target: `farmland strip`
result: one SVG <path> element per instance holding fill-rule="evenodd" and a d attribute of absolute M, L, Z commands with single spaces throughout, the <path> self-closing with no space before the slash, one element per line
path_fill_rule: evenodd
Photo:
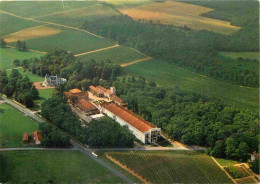
<path fill-rule="evenodd" d="M 140 59 L 127 63 L 122 64 L 119 66 L 124 67 L 134 64 L 145 61 L 151 59 L 151 57 L 145 57 L 147 58 Z"/>

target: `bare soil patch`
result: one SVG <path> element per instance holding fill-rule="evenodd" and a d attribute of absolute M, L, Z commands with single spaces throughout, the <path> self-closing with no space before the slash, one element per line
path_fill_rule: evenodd
<path fill-rule="evenodd" d="M 37 88 L 35 89 L 42 90 L 40 89 L 45 89 L 56 88 L 54 87 L 48 87 L 42 86 L 42 83 L 44 82 L 34 82 L 33 85 Z"/>
<path fill-rule="evenodd" d="M 48 36 L 60 33 L 61 31 L 62 30 L 58 29 L 46 26 L 47 25 L 41 25 L 39 26 L 38 26 L 26 29 L 4 36 L 4 38 L 6 41 L 7 42 L 14 42 L 18 40 L 24 40 L 33 39 L 35 38 Z"/>

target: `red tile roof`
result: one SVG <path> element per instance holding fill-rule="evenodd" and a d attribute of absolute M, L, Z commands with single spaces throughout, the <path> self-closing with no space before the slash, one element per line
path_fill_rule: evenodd
<path fill-rule="evenodd" d="M 107 91 L 107 89 L 101 86 L 97 86 L 96 88 L 100 89 L 103 93 Z"/>
<path fill-rule="evenodd" d="M 82 91 L 79 89 L 72 89 L 68 91 L 71 92 L 73 94 L 77 93 L 81 93 Z"/>
<path fill-rule="evenodd" d="M 23 141 L 28 141 L 29 135 L 28 133 L 24 133 L 23 138 L 24 139 L 21 141 L 25 142 Z"/>
<path fill-rule="evenodd" d="M 83 99 L 79 100 L 77 103 L 76 101 L 76 106 L 82 110 L 83 111 L 88 111 L 95 110 L 98 108 L 96 107 L 87 100 L 86 99 Z"/>
<path fill-rule="evenodd" d="M 111 101 L 115 101 L 119 103 L 122 103 L 124 101 L 122 99 L 115 95 L 113 95 L 111 99 L 113 100 Z"/>
<path fill-rule="evenodd" d="M 115 104 L 111 103 L 105 103 L 101 104 L 101 106 L 109 111 L 122 119 L 126 122 L 140 131 L 143 132 L 143 133 L 148 131 L 153 128 L 156 128 L 156 126 L 155 126 L 141 118 L 130 111 Z"/>
<path fill-rule="evenodd" d="M 101 89 L 97 88 L 94 86 L 92 86 L 88 87 L 94 91 L 99 94 L 103 94 L 104 93 Z"/>
<path fill-rule="evenodd" d="M 43 140 L 42 139 L 42 133 L 38 131 L 35 131 L 33 134 L 35 141 L 35 142 Z"/>

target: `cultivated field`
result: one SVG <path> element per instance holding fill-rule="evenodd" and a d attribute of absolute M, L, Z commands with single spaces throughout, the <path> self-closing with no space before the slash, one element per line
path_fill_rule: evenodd
<path fill-rule="evenodd" d="M 105 17 L 112 16 L 120 14 L 111 8 L 111 7 L 98 3 L 93 4 L 93 2 L 89 2 L 90 5 L 79 9 L 70 10 L 70 11 L 59 12 L 55 14 L 51 14 L 36 18 L 38 20 L 39 20 L 61 24 L 76 27 L 82 27 L 83 23 L 87 20 L 94 19 L 92 18 L 103 16 Z"/>
<path fill-rule="evenodd" d="M 34 39 L 26 40 L 26 41 L 28 48 L 41 51 L 50 52 L 56 49 L 61 49 L 69 51 L 75 54 L 77 54 L 102 48 L 110 46 L 115 45 L 116 42 L 106 39 L 102 39 L 91 35 L 85 32 L 78 30 L 51 25 L 48 26 L 48 27 L 61 30 L 62 31 L 58 34 L 52 35 L 44 37 L 39 37 Z M 11 43 L 12 47 L 13 46 L 17 43 Z"/>
<path fill-rule="evenodd" d="M 9 69 L 15 67 L 14 65 L 13 67 L 13 60 L 16 59 L 22 60 L 31 58 L 35 57 L 39 57 L 43 55 L 44 54 L 36 52 L 28 51 L 24 52 L 18 51 L 12 48 L 0 48 L 0 69 Z"/>
<path fill-rule="evenodd" d="M 19 147 L 28 146 L 28 144 L 23 144 L 22 142 L 23 134 L 26 133 L 32 133 L 36 130 L 38 130 L 38 123 L 31 119 L 27 117 L 23 114 L 10 106 L 6 104 L 0 104 L 0 147 Z"/>
<path fill-rule="evenodd" d="M 109 59 L 113 63 L 119 64 L 126 63 L 140 59 L 147 57 L 145 55 L 134 50 L 128 47 L 121 46 L 117 46 L 119 47 L 116 47 L 109 49 L 84 55 L 77 57 L 81 60 L 89 60 L 93 59 L 97 61 L 105 61 Z"/>
<path fill-rule="evenodd" d="M 35 38 L 48 36 L 60 33 L 61 31 L 60 29 L 56 28 L 49 27 L 45 25 L 41 25 L 39 26 L 33 27 L 21 30 L 17 32 L 12 33 L 3 37 L 7 43 L 12 42 L 16 42 L 18 40 L 26 40 L 33 39 Z"/>
<path fill-rule="evenodd" d="M 191 156 L 177 154 L 169 156 L 156 154 L 132 153 L 108 153 L 108 155 L 115 159 L 122 164 L 135 173 L 142 177 L 147 181 L 153 183 L 233 183 L 224 172 L 209 156 L 201 155 L 189 155 Z"/>
<path fill-rule="evenodd" d="M 162 86 L 167 87 L 173 87 L 177 86 L 185 90 L 195 92 L 209 97 L 218 99 L 228 104 L 232 104 L 239 108 L 255 110 L 259 109 L 258 108 L 258 96 L 259 90 L 255 88 L 242 87 L 213 79 L 206 76 L 200 75 L 178 67 L 177 66 L 151 59 L 153 60 L 149 60 L 135 64 L 126 67 L 126 70 L 129 74 L 137 76 L 143 76 L 148 80 L 153 81 Z"/>
<path fill-rule="evenodd" d="M 41 25 L 41 23 L 39 23 L 27 20 L 24 20 L 10 15 L 4 14 L 0 12 L 0 28 L 1 26 L 0 33 L 0 37 L 7 35 L 11 33 L 15 32 L 28 28 Z M 0 6 L 2 3 L 1 1 Z"/>
<path fill-rule="evenodd" d="M 164 24 L 171 24 L 177 26 L 183 26 L 185 25 L 193 29 L 202 30 L 206 29 L 207 30 L 225 34 L 231 34 L 235 32 L 241 28 L 239 27 L 230 25 L 230 22 L 215 19 L 207 18 L 200 15 L 207 12 L 214 10 L 212 9 L 200 6 L 192 5 L 180 2 L 168 1 L 163 2 L 155 2 L 134 7 L 129 7 L 131 8 L 126 7 L 118 8 L 124 14 L 126 14 L 137 20 L 141 19 L 146 20 L 153 20 L 154 22 L 158 22 Z"/>
<path fill-rule="evenodd" d="M 59 1 L 21 1 L 19 2 L 14 2 L 16 3 L 10 2 L 1 2 L 0 5 L 0 9 L 23 17 L 34 18 L 41 16 L 45 16 L 46 15 L 70 10 L 89 6 L 90 5 L 95 3 L 96 2 L 72 1 L 63 1 L 65 2 Z"/>
<path fill-rule="evenodd" d="M 259 60 L 259 52 L 220 52 L 221 55 L 228 57 L 235 58 L 235 59 L 239 58 L 239 57 L 252 59 Z"/>
<path fill-rule="evenodd" d="M 10 176 L 9 183 L 47 183 L 51 181 L 54 183 L 69 183 L 67 184 L 76 183 L 124 183 L 121 179 L 117 177 L 109 171 L 87 156 L 77 151 L 13 151 L 11 152 L 1 152 L 0 154 L 6 158 L 7 162 L 7 169 L 9 170 Z"/>

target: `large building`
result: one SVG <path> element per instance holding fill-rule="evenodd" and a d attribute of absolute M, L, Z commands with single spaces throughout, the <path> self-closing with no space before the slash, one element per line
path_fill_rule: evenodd
<path fill-rule="evenodd" d="M 109 103 L 105 102 L 100 105 L 100 111 L 116 121 L 117 122 L 122 126 L 127 126 L 129 129 L 135 136 L 139 140 L 144 143 L 155 143 L 161 135 L 161 129 L 155 126 L 141 118 L 125 108 L 122 107 L 113 103 Z"/>
<path fill-rule="evenodd" d="M 88 115 L 98 114 L 99 112 L 98 108 L 89 102 L 89 101 L 85 99 L 81 99 L 77 101 L 76 100 L 75 106 Z"/>
<path fill-rule="evenodd" d="M 68 102 L 72 102 L 73 103 L 78 100 L 83 99 L 88 99 L 88 92 L 81 91 L 80 89 L 72 89 L 67 92 L 65 92 L 66 97 L 67 95 L 68 101 Z"/>
<path fill-rule="evenodd" d="M 57 86 L 61 84 L 63 84 L 67 82 L 67 80 L 63 78 L 60 78 L 58 75 L 54 76 L 50 76 L 47 74 L 46 73 L 45 80 L 43 83 L 44 86 Z"/>

